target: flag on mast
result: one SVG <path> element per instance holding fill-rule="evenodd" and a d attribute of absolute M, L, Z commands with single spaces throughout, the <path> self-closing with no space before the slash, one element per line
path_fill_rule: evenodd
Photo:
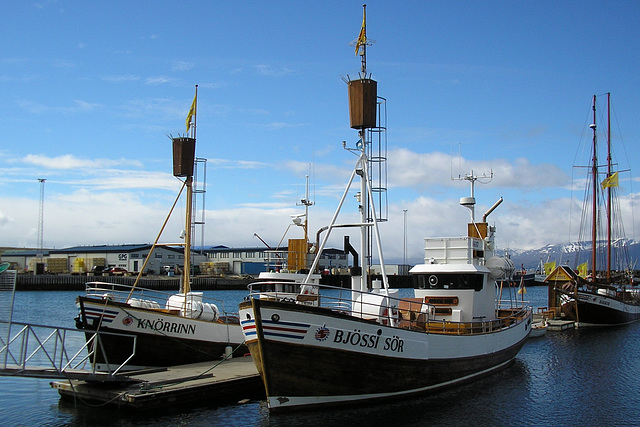
<path fill-rule="evenodd" d="M 618 172 L 616 172 L 611 175 L 603 180 L 601 184 L 602 189 L 613 187 L 618 187 L 619 183 L 618 174 Z"/>
<path fill-rule="evenodd" d="M 587 262 L 585 262 L 577 266 L 578 274 L 580 277 L 585 278 L 587 277 L 588 271 L 588 266 Z"/>
<path fill-rule="evenodd" d="M 186 133 L 188 133 L 190 129 L 191 125 L 191 121 L 192 117 L 196 114 L 197 96 L 197 90 L 196 88 L 196 93 L 186 119 Z"/>
<path fill-rule="evenodd" d="M 355 54 L 356 55 L 358 55 L 359 50 L 360 46 L 365 45 L 366 43 L 366 9 L 367 8 L 363 9 L 363 19 L 361 29 L 358 37 L 356 41 Z"/>

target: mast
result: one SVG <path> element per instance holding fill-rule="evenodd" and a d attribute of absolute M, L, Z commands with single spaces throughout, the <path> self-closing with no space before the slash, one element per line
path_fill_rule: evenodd
<path fill-rule="evenodd" d="M 192 209 L 193 205 L 193 179 L 195 155 L 197 103 L 197 93 L 198 85 L 196 85 L 194 98 L 186 120 L 186 134 L 184 138 L 173 138 L 174 170 L 174 176 L 185 178 L 184 184 L 186 188 L 186 205 L 184 237 L 184 261 L 182 287 L 181 291 L 186 295 L 190 290 L 191 254 Z M 191 136 L 188 135 L 191 130 Z"/>
<path fill-rule="evenodd" d="M 607 187 L 607 264 L 606 277 L 609 281 L 611 277 L 611 252 L 612 230 L 612 220 L 611 216 L 612 210 L 612 196 L 611 187 L 609 184 Z M 607 179 L 611 176 L 612 159 L 611 156 L 611 133 L 610 110 L 610 93 L 607 93 Z"/>
<path fill-rule="evenodd" d="M 191 261 L 190 257 L 191 249 L 191 231 L 192 197 L 193 191 L 192 186 L 193 180 L 193 176 L 186 176 L 186 213 L 185 228 L 184 251 L 183 285 L 183 293 L 186 295 L 190 290 L 190 279 Z"/>
<path fill-rule="evenodd" d="M 361 78 L 363 79 L 367 78 L 366 63 L 366 48 L 367 44 L 366 29 L 366 4 L 363 4 L 363 19 L 360 33 L 356 42 L 356 46 L 355 51 L 357 56 L 360 46 L 362 46 L 361 57 Z"/>
<path fill-rule="evenodd" d="M 591 173 L 592 175 L 593 194 L 592 207 L 592 282 L 596 280 L 597 253 L 596 249 L 597 241 L 597 191 L 598 181 L 597 158 L 597 136 L 596 113 L 596 94 L 593 97 L 593 122 L 590 126 L 593 131 L 593 146 L 592 169 Z"/>
<path fill-rule="evenodd" d="M 301 200 L 301 204 L 305 206 L 305 210 L 303 227 L 304 231 L 304 239 L 307 246 L 306 252 L 308 252 L 308 218 L 309 206 L 313 205 L 314 202 L 311 201 L 309 195 L 309 175 L 306 175 L 305 194 L 305 198 Z M 305 259 L 305 266 L 307 263 Z"/>

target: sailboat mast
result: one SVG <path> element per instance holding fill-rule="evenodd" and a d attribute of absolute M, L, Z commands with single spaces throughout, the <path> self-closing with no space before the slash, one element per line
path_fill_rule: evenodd
<path fill-rule="evenodd" d="M 193 174 L 195 155 L 197 105 L 198 85 L 195 85 L 195 95 L 186 120 L 187 129 L 185 138 L 174 139 L 174 176 L 185 176 L 186 196 L 186 200 L 184 248 L 184 258 L 182 292 L 184 292 L 186 305 L 186 295 L 190 292 L 191 252 L 192 214 L 193 206 Z M 176 171 L 176 160 L 179 163 Z M 191 130 L 191 136 L 189 139 L 189 130 Z"/>
<path fill-rule="evenodd" d="M 184 251 L 183 286 L 183 291 L 185 295 L 190 291 L 190 278 L 191 262 L 190 258 L 191 250 L 191 229 L 192 199 L 193 189 L 192 191 L 193 176 L 186 176 L 186 186 L 187 190 L 186 195 L 186 213 L 185 226 Z"/>
<path fill-rule="evenodd" d="M 596 113 L 596 94 L 593 97 L 593 122 L 590 126 L 593 131 L 593 145 L 592 172 L 593 197 L 592 204 L 592 279 L 594 282 L 596 278 L 597 254 L 596 248 L 597 242 L 597 191 L 598 181 L 597 158 L 597 136 Z"/>
<path fill-rule="evenodd" d="M 611 219 L 612 208 L 611 204 L 612 200 L 611 186 L 607 186 L 607 266 L 606 277 L 609 281 L 611 277 L 611 251 L 612 229 L 612 217 Z M 607 93 L 607 127 L 608 125 L 607 134 L 607 179 L 611 176 L 612 171 L 611 144 L 611 132 L 610 109 L 610 93 Z"/>

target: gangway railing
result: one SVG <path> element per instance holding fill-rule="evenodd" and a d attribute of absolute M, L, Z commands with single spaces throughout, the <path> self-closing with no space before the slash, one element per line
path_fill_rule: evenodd
<path fill-rule="evenodd" d="M 10 331 L 9 337 L 7 341 L 0 336 L 0 376 L 17 376 L 58 379 L 79 379 L 101 381 L 121 381 L 126 378 L 120 374 L 127 364 L 135 355 L 136 337 L 132 335 L 108 332 L 90 332 L 69 328 L 13 322 L 0 321 L 0 327 Z M 130 355 L 113 369 L 107 358 L 102 337 L 107 335 L 123 336 L 131 339 L 132 346 Z M 98 370 L 96 361 L 100 355 L 105 362 L 99 365 L 107 370 Z M 14 334 L 10 333 L 19 330 Z"/>

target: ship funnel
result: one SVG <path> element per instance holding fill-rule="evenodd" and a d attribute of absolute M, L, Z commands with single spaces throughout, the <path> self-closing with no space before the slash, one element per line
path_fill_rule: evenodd
<path fill-rule="evenodd" d="M 486 222 L 486 219 L 490 213 L 491 213 L 503 202 L 503 198 L 501 197 L 498 201 L 494 203 L 494 204 L 483 216 L 483 222 Z"/>

